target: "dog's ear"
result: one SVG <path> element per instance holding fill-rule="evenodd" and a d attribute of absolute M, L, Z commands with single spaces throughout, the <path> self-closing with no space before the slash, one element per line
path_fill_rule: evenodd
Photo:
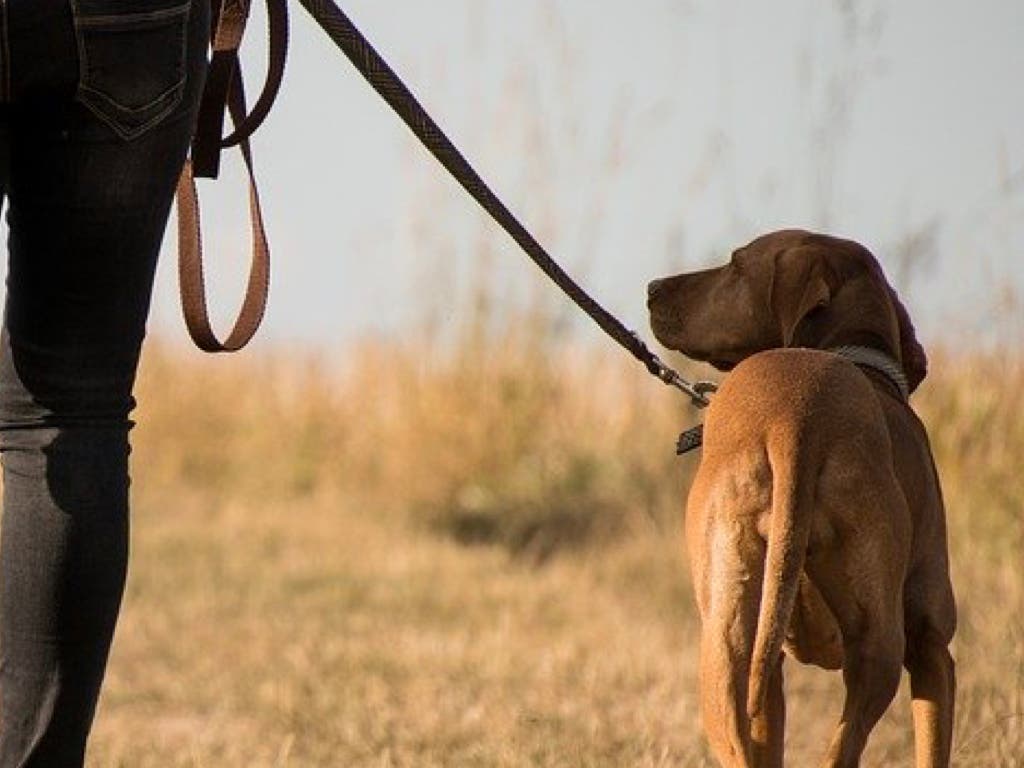
<path fill-rule="evenodd" d="M 890 298 L 898 320 L 900 353 L 902 366 L 907 379 L 909 390 L 912 393 L 927 375 L 927 356 L 922 346 L 918 341 L 909 314 L 894 290 L 890 286 L 889 290 Z"/>
<path fill-rule="evenodd" d="M 801 326 L 812 313 L 828 306 L 832 298 L 832 289 L 827 278 L 828 265 L 815 248 L 801 247 L 782 254 L 777 261 L 773 278 L 771 303 L 780 325 L 782 347 L 801 346 Z"/>

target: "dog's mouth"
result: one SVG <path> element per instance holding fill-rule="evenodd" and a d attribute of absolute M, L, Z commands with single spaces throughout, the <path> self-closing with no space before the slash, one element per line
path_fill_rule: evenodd
<path fill-rule="evenodd" d="M 744 356 L 742 355 L 735 358 L 728 358 L 714 354 L 710 354 L 694 349 L 680 338 L 673 324 L 664 324 L 659 322 L 660 318 L 652 317 L 651 326 L 656 339 L 667 348 L 680 353 L 686 357 L 699 362 L 708 363 L 716 369 L 725 372 L 731 371 Z"/>
<path fill-rule="evenodd" d="M 692 349 L 679 350 L 686 356 L 696 361 L 709 364 L 717 370 L 724 372 L 730 372 L 744 359 L 757 351 L 739 350 L 717 350 L 705 352 Z"/>
<path fill-rule="evenodd" d="M 668 349 L 678 352 L 690 359 L 709 364 L 719 371 L 730 372 L 741 360 L 758 350 L 709 348 L 701 349 L 700 337 L 694 338 L 692 333 L 684 333 L 684 321 L 670 310 L 659 307 L 655 307 L 650 310 L 650 326 L 658 342 Z"/>
<path fill-rule="evenodd" d="M 656 339 L 664 346 L 672 350 L 680 351 L 677 336 L 678 320 L 672 316 L 668 312 L 652 309 L 650 312 L 650 326 Z"/>

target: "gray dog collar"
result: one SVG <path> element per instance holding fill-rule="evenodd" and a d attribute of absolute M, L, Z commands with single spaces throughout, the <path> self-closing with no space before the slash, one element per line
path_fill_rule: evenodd
<path fill-rule="evenodd" d="M 897 361 L 887 354 L 872 348 L 851 345 L 834 348 L 829 350 L 857 365 L 873 369 L 883 374 L 894 384 L 901 394 L 904 400 L 909 400 L 909 385 L 905 374 Z"/>
<path fill-rule="evenodd" d="M 873 348 L 851 345 L 829 349 L 829 351 L 857 365 L 875 370 L 883 374 L 897 389 L 905 401 L 909 400 L 909 387 L 906 376 L 897 361 L 887 354 Z M 681 433 L 677 441 L 676 454 L 682 455 L 700 447 L 703 442 L 703 424 L 699 424 Z"/>

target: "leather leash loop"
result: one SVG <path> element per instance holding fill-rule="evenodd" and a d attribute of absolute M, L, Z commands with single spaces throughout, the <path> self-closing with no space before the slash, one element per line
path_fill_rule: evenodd
<path fill-rule="evenodd" d="M 185 163 L 178 184 L 179 291 L 187 330 L 198 347 L 207 352 L 237 351 L 246 345 L 256 333 L 265 314 L 269 290 L 270 254 L 254 170 L 249 138 L 265 119 L 278 93 L 283 78 L 288 39 L 286 0 L 267 0 L 270 52 L 266 81 L 253 110 L 247 113 L 238 53 L 250 7 L 249 0 L 224 0 L 215 10 L 212 20 L 212 57 L 200 106 L 190 160 Z M 247 171 L 252 247 L 250 270 L 240 310 L 228 336 L 221 342 L 210 323 L 204 272 L 199 199 L 195 177 L 216 178 L 219 172 L 221 148 L 238 145 Z M 229 111 L 234 129 L 228 137 L 221 139 L 225 111 Z"/>
<path fill-rule="evenodd" d="M 252 108 L 230 134 L 220 141 L 220 147 L 225 148 L 237 145 L 252 135 L 263 123 L 270 111 L 278 95 L 283 79 L 289 39 L 288 13 L 286 0 L 267 0 L 269 47 L 266 78 L 260 95 Z"/>
<path fill-rule="evenodd" d="M 246 22 L 248 18 L 250 5 L 249 0 L 222 0 L 213 37 L 213 52 L 228 51 L 237 51 L 241 44 Z"/>
<path fill-rule="evenodd" d="M 212 328 L 207 303 L 204 271 L 199 200 L 191 161 L 186 161 L 177 186 L 178 210 L 179 284 L 183 313 L 189 334 L 199 349 L 208 352 L 229 352 L 239 350 L 249 342 L 257 330 L 264 316 L 269 292 L 270 254 L 248 139 L 243 139 L 240 146 L 248 177 L 252 248 L 251 266 L 242 305 L 235 323 L 224 342 L 220 341 Z M 233 121 L 237 124 L 245 114 L 244 95 L 240 79 L 230 93 L 229 108 Z"/>

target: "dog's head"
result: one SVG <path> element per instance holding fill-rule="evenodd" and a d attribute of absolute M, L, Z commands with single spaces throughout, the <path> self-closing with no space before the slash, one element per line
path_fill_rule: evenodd
<path fill-rule="evenodd" d="M 730 262 L 724 266 L 653 281 L 648 285 L 648 304 L 653 332 L 662 345 L 727 371 L 748 356 L 767 349 L 786 347 L 832 348 L 850 344 L 881 350 L 900 362 L 912 392 L 927 374 L 927 360 L 904 306 L 887 282 L 877 261 L 867 249 L 853 241 L 799 230 L 783 230 L 761 236 L 733 253 Z"/>

